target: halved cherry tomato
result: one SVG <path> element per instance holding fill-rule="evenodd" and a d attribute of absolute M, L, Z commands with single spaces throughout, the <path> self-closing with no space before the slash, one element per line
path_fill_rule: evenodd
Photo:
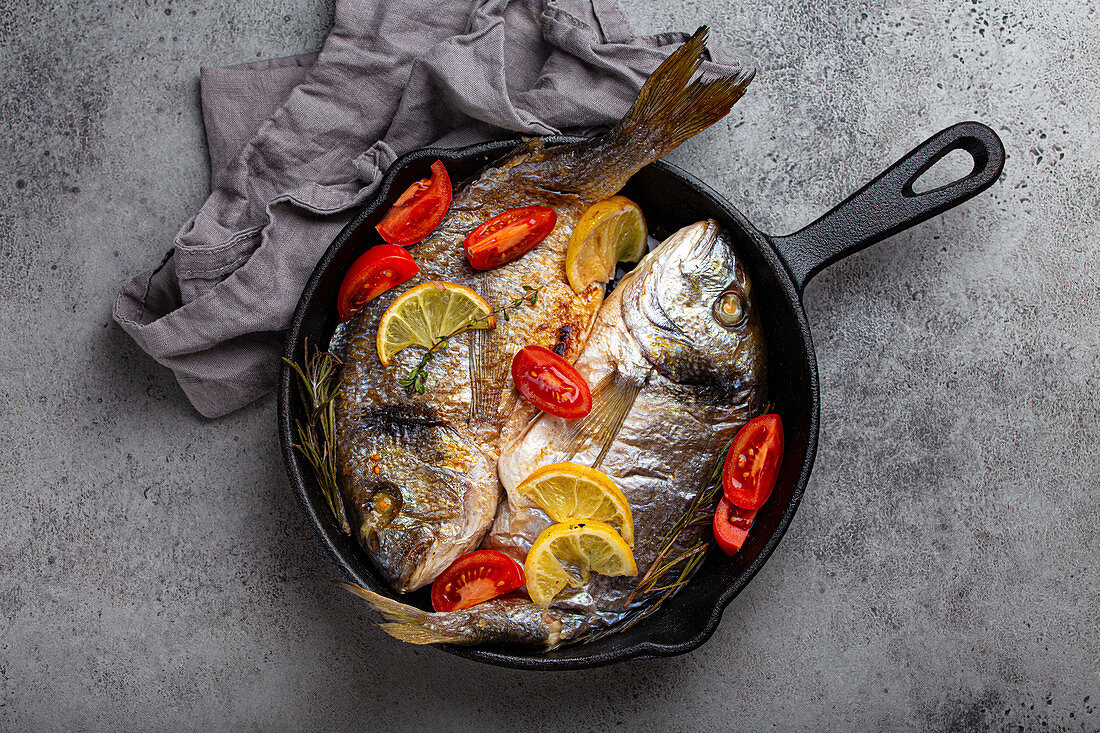
<path fill-rule="evenodd" d="M 728 555 L 733 556 L 743 545 L 749 533 L 750 527 L 757 513 L 755 510 L 745 510 L 733 504 L 724 496 L 716 509 L 713 521 L 713 531 L 715 539 L 720 549 Z"/>
<path fill-rule="evenodd" d="M 386 242 L 401 245 L 410 245 L 421 241 L 436 228 L 445 216 L 452 199 L 452 185 L 442 161 L 436 160 L 431 166 L 432 174 L 430 179 L 421 179 L 406 189 L 375 228 Z"/>
<path fill-rule="evenodd" d="M 521 349 L 514 357 L 511 368 L 513 379 L 519 392 L 536 407 L 550 414 L 567 419 L 583 417 L 591 411 L 592 399 L 589 385 L 573 366 L 553 351 L 537 345 L 530 345 Z"/>
<path fill-rule="evenodd" d="M 366 304 L 385 291 L 408 280 L 419 272 L 419 268 L 408 251 L 401 247 L 390 244 L 375 245 L 358 258 L 349 269 L 339 289 L 337 307 L 340 320 L 346 321 L 360 311 Z"/>
<path fill-rule="evenodd" d="M 469 233 L 463 243 L 470 265 L 477 270 L 489 270 L 511 262 L 529 252 L 548 236 L 556 224 L 556 212 L 552 208 L 540 206 L 529 206 L 510 209 L 484 222 Z"/>
<path fill-rule="evenodd" d="M 723 487 L 725 497 L 732 503 L 742 508 L 755 511 L 762 507 L 769 497 L 774 487 L 784 448 L 784 438 L 781 420 L 778 414 L 766 414 L 753 419 L 743 426 L 734 439 L 723 465 Z"/>
<path fill-rule="evenodd" d="M 432 607 L 438 612 L 462 610 L 512 591 L 525 584 L 524 567 L 503 552 L 488 550 L 479 550 L 463 554 L 433 581 L 431 592 Z"/>

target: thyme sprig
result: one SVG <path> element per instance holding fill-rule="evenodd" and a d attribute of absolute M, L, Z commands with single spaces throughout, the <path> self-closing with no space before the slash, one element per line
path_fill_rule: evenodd
<path fill-rule="evenodd" d="M 294 370 L 298 378 L 298 395 L 306 419 L 294 421 L 299 442 L 293 445 L 311 466 L 314 476 L 339 527 L 346 534 L 351 534 L 351 528 L 346 516 L 337 483 L 335 398 L 340 385 L 339 373 L 342 361 L 333 354 L 316 348 L 310 353 L 308 338 L 304 345 L 305 356 L 304 367 L 284 357 L 284 362 Z"/>
<path fill-rule="evenodd" d="M 449 333 L 437 338 L 421 357 L 414 369 L 397 382 L 410 393 L 424 394 L 426 390 L 426 383 L 428 367 L 436 354 L 448 348 L 450 339 L 481 324 L 489 321 L 498 315 L 505 321 L 509 321 L 511 312 L 524 304 L 537 305 L 538 294 L 542 288 L 523 284 L 523 294 L 507 303 L 492 308 L 489 313 L 473 317 Z"/>

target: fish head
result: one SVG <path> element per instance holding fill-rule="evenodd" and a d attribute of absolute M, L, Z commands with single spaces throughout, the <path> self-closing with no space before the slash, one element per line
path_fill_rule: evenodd
<path fill-rule="evenodd" d="M 728 234 L 713 220 L 705 220 L 682 228 L 652 250 L 624 282 L 621 305 L 624 321 L 639 349 L 656 370 L 676 384 L 688 387 L 717 404 L 741 402 L 746 398 L 745 389 L 755 393 L 763 382 L 765 348 L 759 313 L 753 297 L 750 280 Z"/>
<path fill-rule="evenodd" d="M 340 486 L 343 500 L 355 527 L 358 541 L 382 577 L 398 592 L 410 592 L 430 583 L 458 557 L 478 542 L 492 520 L 498 498 L 496 469 L 472 437 L 439 420 L 435 412 L 422 406 L 384 405 L 341 414 L 341 441 L 338 456 Z"/>

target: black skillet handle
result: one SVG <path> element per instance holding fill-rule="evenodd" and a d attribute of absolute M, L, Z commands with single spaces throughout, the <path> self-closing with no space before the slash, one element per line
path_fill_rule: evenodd
<path fill-rule="evenodd" d="M 934 135 L 865 186 L 812 224 L 791 235 L 771 238 L 791 273 L 800 293 L 810 279 L 826 266 L 837 260 L 941 213 L 969 199 L 987 188 L 998 179 L 1005 163 L 1004 146 L 995 132 L 984 124 L 972 121 L 959 123 Z M 964 150 L 974 158 L 974 168 L 968 175 L 944 186 L 921 193 L 913 192 L 913 182 L 953 150 Z"/>

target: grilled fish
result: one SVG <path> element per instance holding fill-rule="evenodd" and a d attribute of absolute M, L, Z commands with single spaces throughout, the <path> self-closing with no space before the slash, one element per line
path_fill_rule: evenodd
<path fill-rule="evenodd" d="M 564 276 L 568 236 L 588 205 L 615 194 L 635 172 L 726 115 L 752 78 L 751 73 L 709 81 L 693 80 L 705 53 L 705 27 L 652 73 L 626 117 L 604 135 L 579 143 L 545 147 L 538 141 L 527 141 L 519 152 L 456 189 L 449 213 L 434 233 L 410 250 L 421 267 L 420 275 L 373 301 L 345 326 L 339 350 L 345 364 L 336 403 L 338 482 L 359 542 L 387 581 L 400 593 L 426 585 L 460 555 L 475 546 L 489 529 L 501 496 L 496 469 L 503 428 L 518 402 L 507 377 L 514 352 L 531 343 L 551 348 L 572 362 L 580 352 L 604 296 L 598 283 L 577 294 Z M 530 291 L 537 294 L 536 304 L 516 308 L 491 331 L 473 331 L 456 338 L 433 359 L 426 394 L 410 394 L 399 381 L 412 370 L 424 352 L 408 348 L 397 355 L 395 366 L 382 369 L 375 351 L 375 336 L 382 313 L 402 292 L 433 279 L 469 285 L 493 306 L 506 304 Z M 512 263 L 488 272 L 476 272 L 467 263 L 461 242 L 473 227 L 510 208 L 527 205 L 551 205 L 557 212 L 556 228 L 536 249 Z"/>
<path fill-rule="evenodd" d="M 514 491 L 537 467 L 565 460 L 596 466 L 612 479 L 628 499 L 635 524 L 635 557 L 641 578 L 657 558 L 659 544 L 707 483 L 713 465 L 744 423 L 763 411 L 766 399 L 765 344 L 751 284 L 729 238 L 714 221 L 703 221 L 681 229 L 648 254 L 604 302 L 575 367 L 594 386 L 592 413 L 574 421 L 540 413 L 501 448 L 498 473 L 508 494 L 485 545 L 523 559 L 535 539 L 552 522 L 539 507 Z M 428 614 L 359 589 L 387 619 L 386 631 L 412 643 L 477 643 L 488 641 L 553 646 L 612 623 L 645 606 L 645 597 L 633 597 L 639 578 L 594 576 L 580 588 L 567 588 L 546 611 L 517 597 L 479 605 L 461 612 Z M 703 527 L 681 533 L 668 557 L 675 557 L 696 542 Z M 505 604 L 517 620 L 499 622 Z"/>

